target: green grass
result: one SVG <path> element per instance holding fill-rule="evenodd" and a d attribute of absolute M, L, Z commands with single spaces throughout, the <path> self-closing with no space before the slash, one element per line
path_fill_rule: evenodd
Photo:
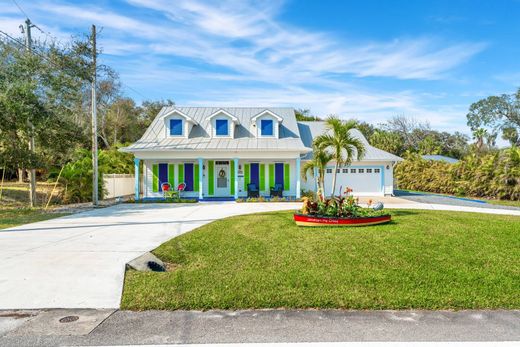
<path fill-rule="evenodd" d="M 40 209 L 18 208 L 0 208 L 0 229 L 3 229 L 19 225 L 41 221 L 59 217 L 66 215 L 68 213 L 54 213 L 46 212 Z"/>
<path fill-rule="evenodd" d="M 122 304 L 123 309 L 141 310 L 150 309 L 210 309 L 279 308 L 407 309 L 412 308 L 433 309 L 520 308 L 520 252 L 520 217 L 443 211 L 392 210 L 393 220 L 391 224 L 353 228 L 299 228 L 292 222 L 292 213 L 287 211 L 234 217 L 217 221 L 169 241 L 157 248 L 154 253 L 173 266 L 170 272 L 158 273 L 129 271 L 126 276 Z"/>

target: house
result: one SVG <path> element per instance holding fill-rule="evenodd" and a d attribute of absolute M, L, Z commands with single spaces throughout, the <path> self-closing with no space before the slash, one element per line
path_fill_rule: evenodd
<path fill-rule="evenodd" d="M 441 161 L 446 162 L 450 164 L 454 164 L 458 162 L 459 160 L 454 158 L 441 155 L 422 155 L 422 159 L 427 160 L 437 161 Z"/>
<path fill-rule="evenodd" d="M 281 185 L 285 197 L 299 198 L 301 190 L 316 190 L 316 184 L 312 176 L 303 181 L 300 176 L 302 162 L 312 157 L 312 139 L 325 131 L 325 122 L 297 122 L 293 108 L 277 107 L 262 108 L 250 107 L 182 107 L 170 106 L 162 109 L 141 138 L 136 142 L 120 150 L 134 154 L 136 199 L 163 197 L 162 183 L 168 182 L 175 187 L 182 182 L 187 185 L 183 196 L 204 200 L 219 199 L 234 199 L 247 196 L 247 185 L 254 182 L 263 196 L 269 196 L 271 186 Z M 353 162 L 351 166 L 340 168 L 337 177 L 336 193 L 348 186 L 358 195 L 384 195 L 393 193 L 393 166 L 401 158 L 371 146 L 359 131 L 354 130 L 353 134 L 366 144 L 366 154 L 363 160 Z M 332 170 L 334 163 L 330 163 L 325 179 L 326 192 L 330 193 Z M 143 171 L 139 170 L 141 160 Z"/>

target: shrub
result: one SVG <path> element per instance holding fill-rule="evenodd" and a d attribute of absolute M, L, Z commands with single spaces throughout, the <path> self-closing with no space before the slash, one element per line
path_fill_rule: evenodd
<path fill-rule="evenodd" d="M 91 152 L 82 148 L 76 152 L 72 161 L 65 165 L 60 181 L 64 184 L 63 197 L 63 201 L 67 203 L 74 203 L 91 201 L 92 193 L 92 176 L 93 172 Z M 132 154 L 120 152 L 116 148 L 109 150 L 100 150 L 98 158 L 99 177 L 98 184 L 99 197 L 102 199 L 104 195 L 102 173 L 111 173 L 126 174 L 133 173 L 134 167 Z"/>
<path fill-rule="evenodd" d="M 394 175 L 399 188 L 437 193 L 515 200 L 520 200 L 520 149 L 516 147 L 506 149 L 481 155 L 475 154 L 470 154 L 455 164 L 449 164 L 444 162 L 423 160 L 419 155 L 411 155 L 404 161 L 396 165 Z"/>

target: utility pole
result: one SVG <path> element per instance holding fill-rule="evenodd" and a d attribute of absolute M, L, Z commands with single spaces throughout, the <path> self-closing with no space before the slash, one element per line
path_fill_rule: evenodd
<path fill-rule="evenodd" d="M 31 22 L 29 18 L 27 18 L 24 25 L 20 27 L 25 36 L 26 51 L 30 54 L 32 53 L 32 49 L 31 28 L 34 26 Z M 29 172 L 30 180 L 30 187 L 29 198 L 31 207 L 35 207 L 36 201 L 36 177 L 35 168 L 31 168 Z M 30 120 L 28 120 L 28 126 L 30 130 L 29 150 L 33 155 L 35 150 L 35 146 L 34 131 L 35 131 L 34 126 Z"/>
<path fill-rule="evenodd" d="M 93 71 L 91 91 L 91 101 L 92 123 L 92 163 L 93 167 L 92 188 L 92 202 L 94 206 L 98 206 L 98 153 L 97 130 L 97 111 L 96 88 L 97 60 L 96 37 L 96 26 L 92 24 L 92 49 Z"/>

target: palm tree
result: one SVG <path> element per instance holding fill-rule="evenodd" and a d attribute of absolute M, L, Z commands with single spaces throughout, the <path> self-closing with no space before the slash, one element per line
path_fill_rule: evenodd
<path fill-rule="evenodd" d="M 301 171 L 301 176 L 304 181 L 308 180 L 307 179 L 307 175 L 310 171 L 311 175 L 317 180 L 318 187 L 324 195 L 324 179 L 326 167 L 327 165 L 333 158 L 332 154 L 318 148 L 314 148 L 313 153 L 313 158 L 303 164 Z M 315 175 L 315 171 L 317 171 L 317 178 Z"/>
<path fill-rule="evenodd" d="M 315 138 L 314 142 L 314 146 L 322 151 L 326 151 L 332 155 L 332 158 L 335 162 L 332 185 L 331 196 L 334 196 L 337 172 L 338 167 L 344 165 L 350 165 L 353 159 L 359 160 L 362 159 L 365 153 L 365 147 L 362 141 L 351 134 L 351 130 L 355 129 L 357 124 L 355 121 L 349 121 L 345 122 L 335 116 L 331 116 L 327 118 L 326 123 L 327 132 Z"/>
<path fill-rule="evenodd" d="M 484 146 L 484 140 L 488 134 L 486 129 L 482 128 L 480 128 L 473 131 L 473 136 L 476 141 L 476 143 L 475 143 L 477 151 L 480 152 Z"/>

